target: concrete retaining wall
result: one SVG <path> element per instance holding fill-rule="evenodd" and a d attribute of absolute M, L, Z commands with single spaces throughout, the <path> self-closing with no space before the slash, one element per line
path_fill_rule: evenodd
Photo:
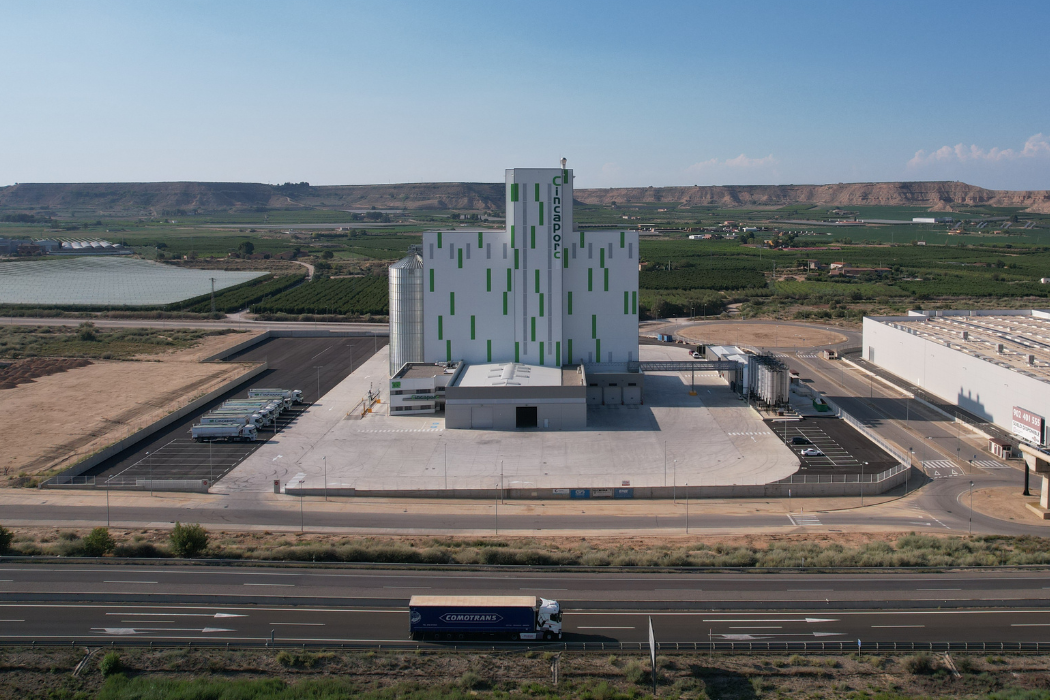
<path fill-rule="evenodd" d="M 57 478 L 78 476 L 124 450 L 195 411 L 239 385 L 244 383 L 268 369 L 268 363 L 264 362 L 245 373 L 153 423 L 141 429 L 130 436 L 103 449 L 59 474 Z M 47 488 L 50 485 L 46 482 L 40 486 Z"/>

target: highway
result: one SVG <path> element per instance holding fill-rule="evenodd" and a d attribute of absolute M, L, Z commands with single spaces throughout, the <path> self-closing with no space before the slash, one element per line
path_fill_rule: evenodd
<path fill-rule="evenodd" d="M 227 317 L 226 319 L 214 320 L 174 319 L 170 320 L 90 318 L 91 322 L 98 328 L 176 328 L 233 329 L 259 332 L 269 330 L 325 330 L 360 333 L 364 335 L 375 335 L 385 336 L 389 334 L 389 327 L 387 323 L 338 323 L 286 321 L 273 322 L 248 320 L 242 317 Z M 78 326 L 86 320 L 84 318 L 56 317 L 0 317 L 0 325 L 21 326 Z"/>
<path fill-rule="evenodd" d="M 685 643 L 716 641 L 1044 642 L 1050 640 L 1050 571 L 1006 571 L 942 573 L 874 572 L 847 574 L 756 573 L 648 573 L 644 571 L 573 572 L 490 569 L 479 571 L 421 571 L 340 567 L 294 567 L 181 565 L 109 565 L 6 562 L 0 565 L 0 642 L 118 641 L 262 642 L 273 638 L 287 643 L 386 644 L 407 642 L 407 599 L 413 594 L 529 594 L 559 599 L 565 611 L 566 642 L 640 642 L 646 639 L 647 618 L 652 615 L 660 642 Z"/>

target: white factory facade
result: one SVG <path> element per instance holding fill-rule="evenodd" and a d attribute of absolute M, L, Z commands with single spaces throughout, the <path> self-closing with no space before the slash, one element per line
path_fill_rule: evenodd
<path fill-rule="evenodd" d="M 1050 418 L 1050 310 L 947 310 L 910 312 L 908 316 L 890 317 L 865 317 L 863 325 L 863 358 L 934 395 L 998 426 L 1006 432 L 1034 445 L 1047 445 L 1046 419 Z"/>
<path fill-rule="evenodd" d="M 506 170 L 506 226 L 504 230 L 461 230 L 424 232 L 421 245 L 391 268 L 391 382 L 406 363 L 486 365 L 519 365 L 554 369 L 582 364 L 592 375 L 604 369 L 622 372 L 638 360 L 638 233 L 633 231 L 575 231 L 573 224 L 573 171 L 566 169 L 518 169 Z M 495 374 L 524 377 L 524 371 L 503 369 Z M 515 385 L 511 379 L 504 389 L 511 392 Z M 464 372 L 465 379 L 480 373 Z"/>

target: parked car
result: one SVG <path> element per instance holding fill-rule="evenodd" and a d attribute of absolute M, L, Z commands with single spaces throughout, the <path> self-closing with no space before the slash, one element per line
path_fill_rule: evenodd
<path fill-rule="evenodd" d="M 816 456 L 824 456 L 824 453 L 815 447 L 804 449 L 799 452 L 803 456 L 813 457 Z"/>
<path fill-rule="evenodd" d="M 694 359 L 701 359 L 702 355 L 697 351 L 693 351 L 691 354 Z"/>
<path fill-rule="evenodd" d="M 808 438 L 801 436 L 794 436 L 791 441 L 793 445 L 808 445 L 812 444 Z"/>

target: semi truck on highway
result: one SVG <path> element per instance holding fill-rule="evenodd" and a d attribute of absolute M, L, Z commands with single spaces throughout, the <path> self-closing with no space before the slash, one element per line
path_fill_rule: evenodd
<path fill-rule="evenodd" d="M 413 595 L 409 605 L 411 639 L 418 640 L 553 640 L 562 638 L 562 615 L 558 601 L 528 596 L 427 596 Z"/>
<path fill-rule="evenodd" d="M 200 424 L 192 426 L 191 433 L 194 440 L 199 442 L 220 440 L 231 441 L 254 442 L 257 438 L 257 431 L 256 426 L 232 423 L 224 424 Z"/>

